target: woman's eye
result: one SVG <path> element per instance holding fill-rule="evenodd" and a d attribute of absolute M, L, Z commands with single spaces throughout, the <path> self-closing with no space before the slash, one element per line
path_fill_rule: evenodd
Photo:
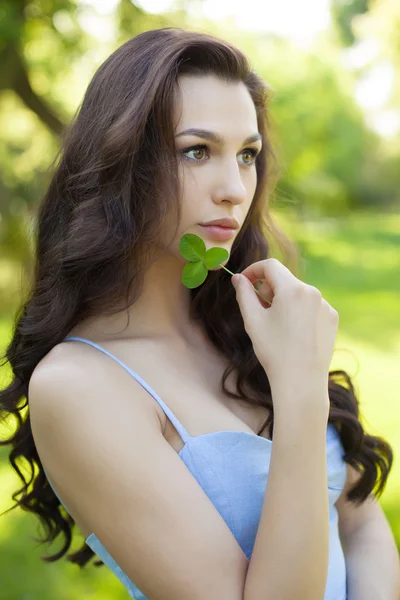
<path fill-rule="evenodd" d="M 208 147 L 204 145 L 200 145 L 185 149 L 182 153 L 188 160 L 196 162 L 203 162 L 204 152 L 208 151 Z M 245 159 L 243 164 L 247 166 L 252 166 L 255 162 L 256 157 L 259 152 L 254 148 L 247 148 L 242 151 L 241 155 L 247 155 L 247 159 Z M 190 153 L 193 153 L 192 158 L 185 156 Z"/>
<path fill-rule="evenodd" d="M 195 147 L 189 148 L 183 151 L 182 154 L 185 155 L 191 152 L 194 153 L 194 158 L 192 158 L 188 157 L 189 160 L 193 160 L 199 162 L 201 161 L 201 156 L 198 155 L 199 152 L 200 154 L 203 152 L 207 149 L 205 146 L 197 146 Z"/>
<path fill-rule="evenodd" d="M 243 151 L 243 154 L 247 153 L 250 157 L 250 163 L 247 164 L 253 164 L 257 155 L 257 150 L 253 149 L 247 149 Z"/>

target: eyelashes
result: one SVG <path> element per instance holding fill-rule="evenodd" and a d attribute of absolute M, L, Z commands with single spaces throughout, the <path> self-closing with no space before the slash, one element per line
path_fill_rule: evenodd
<path fill-rule="evenodd" d="M 203 150 L 208 152 L 209 150 L 208 146 L 203 144 L 198 144 L 200 145 L 195 145 L 187 148 L 181 151 L 183 158 L 191 162 L 200 163 L 204 162 L 204 159 L 196 159 L 185 156 L 188 153 L 194 151 L 201 151 Z M 251 162 L 247 162 L 241 163 L 245 166 L 251 167 L 251 166 L 255 165 L 255 160 L 260 151 L 254 148 L 245 148 L 241 153 L 242 154 L 246 152 L 250 154 L 252 158 Z"/>

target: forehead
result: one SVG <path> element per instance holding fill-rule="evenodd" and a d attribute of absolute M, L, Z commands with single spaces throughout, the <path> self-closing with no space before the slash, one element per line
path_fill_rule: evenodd
<path fill-rule="evenodd" d="M 225 82 L 214 76 L 205 76 L 197 77 L 181 76 L 178 80 L 178 85 L 174 110 L 174 124 L 177 131 L 193 127 L 215 130 L 223 134 L 233 129 L 241 139 L 257 130 L 257 116 L 253 101 L 244 83 L 240 82 Z"/>

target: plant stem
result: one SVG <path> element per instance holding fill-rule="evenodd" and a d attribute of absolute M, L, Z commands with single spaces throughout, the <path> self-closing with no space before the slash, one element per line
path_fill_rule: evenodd
<path fill-rule="evenodd" d="M 268 300 L 254 287 L 255 292 L 266 302 L 271 306 L 272 303 Z M 235 274 L 225 267 L 226 266 L 221 265 L 219 266 L 221 266 L 229 273 L 233 276 Z"/>

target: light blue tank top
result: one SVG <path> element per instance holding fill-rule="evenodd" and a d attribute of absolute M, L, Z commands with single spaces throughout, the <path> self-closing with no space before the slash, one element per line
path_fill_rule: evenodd
<path fill-rule="evenodd" d="M 254 433 L 235 431 L 219 431 L 192 437 L 152 388 L 136 373 L 108 351 L 90 340 L 74 336 L 67 336 L 65 340 L 76 340 L 89 344 L 104 353 L 117 362 L 148 391 L 161 407 L 180 435 L 184 444 L 178 455 L 221 515 L 248 559 L 251 557 L 261 513 L 267 483 L 271 452 L 273 442 Z M 328 423 L 327 428 L 327 481 L 329 500 L 329 566 L 324 600 L 347 600 L 346 570 L 345 561 L 338 530 L 338 513 L 334 505 L 344 487 L 346 479 L 346 464 L 343 460 L 343 449 L 339 435 L 335 427 Z M 85 540 L 87 544 L 101 560 L 117 577 L 126 588 L 130 596 L 137 600 L 149 600 L 128 577 L 97 538 L 95 533 L 91 533 Z M 57 496 L 67 511 L 67 507 Z"/>

